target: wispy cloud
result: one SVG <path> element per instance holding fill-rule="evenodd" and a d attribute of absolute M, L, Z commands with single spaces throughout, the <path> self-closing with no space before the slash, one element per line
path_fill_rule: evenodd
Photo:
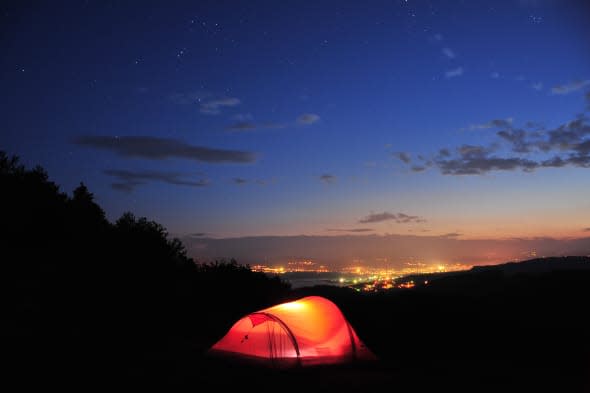
<path fill-rule="evenodd" d="M 509 117 L 510 118 L 502 119 L 494 119 L 488 122 L 480 124 L 473 124 L 468 127 L 469 130 L 487 129 L 496 128 L 507 128 L 511 127 L 513 122 L 513 118 Z"/>
<path fill-rule="evenodd" d="M 446 148 L 442 148 L 441 150 L 440 148 L 438 155 L 441 157 L 446 158 L 444 157 L 449 157 L 451 156 L 451 152 Z"/>
<path fill-rule="evenodd" d="M 221 98 L 203 101 L 200 104 L 200 112 L 204 114 L 208 114 L 213 115 L 220 114 L 223 108 L 231 107 L 235 107 L 241 103 L 240 99 L 233 97 L 225 97 Z"/>
<path fill-rule="evenodd" d="M 320 116 L 316 114 L 311 113 L 308 113 L 298 116 L 297 121 L 299 124 L 308 125 L 315 123 L 320 120 Z"/>
<path fill-rule="evenodd" d="M 462 234 L 457 232 L 451 232 L 453 233 L 448 233 L 438 236 L 442 238 L 448 238 L 446 239 L 452 238 L 456 238 L 462 236 Z"/>
<path fill-rule="evenodd" d="M 397 158 L 401 161 L 407 164 L 411 162 L 411 157 L 409 153 L 405 152 L 396 152 L 391 154 Z"/>
<path fill-rule="evenodd" d="M 590 136 L 590 119 L 587 117 L 582 115 L 575 119 L 560 126 L 545 132 L 546 138 L 543 140 L 530 142 L 537 146 L 544 152 L 552 151 L 572 151 L 581 154 L 587 154 L 585 147 L 587 146 L 589 141 L 586 137 Z"/>
<path fill-rule="evenodd" d="M 477 175 L 484 174 L 493 170 L 512 170 L 521 168 L 525 170 L 533 170 L 538 166 L 533 161 L 517 157 L 505 158 L 491 155 L 491 148 L 482 146 L 463 145 L 457 149 L 458 157 L 450 159 L 440 159 L 435 162 L 442 174 L 449 175 Z"/>
<path fill-rule="evenodd" d="M 443 36 L 441 34 L 437 33 L 438 34 L 434 34 L 433 38 L 435 42 L 436 41 L 439 42 L 443 40 Z"/>
<path fill-rule="evenodd" d="M 241 121 L 243 122 L 238 122 L 226 127 L 227 130 L 234 131 L 247 131 L 254 130 L 258 127 L 253 123 L 251 122 Z"/>
<path fill-rule="evenodd" d="M 449 48 L 448 47 L 444 47 L 443 49 L 442 47 L 442 52 L 446 57 L 450 59 L 454 59 L 456 57 L 454 52 Z"/>
<path fill-rule="evenodd" d="M 159 160 L 171 158 L 180 158 L 211 163 L 250 163 L 256 161 L 256 154 L 251 152 L 235 150 L 217 149 L 207 147 L 192 145 L 179 140 L 146 136 L 124 136 L 120 137 L 106 136 L 82 136 L 75 139 L 73 143 L 78 145 L 111 151 L 123 157 L 132 157 Z"/>
<path fill-rule="evenodd" d="M 497 133 L 498 136 L 508 142 L 512 145 L 512 151 L 519 153 L 529 153 L 531 150 L 531 144 L 527 138 L 528 135 L 526 131 L 522 129 L 508 129 L 506 130 L 502 130 Z"/>
<path fill-rule="evenodd" d="M 198 181 L 188 180 L 184 179 L 182 174 L 174 172 L 144 171 L 134 171 L 113 169 L 103 170 L 106 175 L 116 178 L 118 182 L 112 183 L 112 188 L 121 191 L 130 192 L 140 185 L 155 181 L 169 184 L 196 187 L 203 187 L 209 185 L 209 181 L 206 179 L 196 180 Z"/>
<path fill-rule="evenodd" d="M 495 142 L 489 146 L 483 146 L 463 145 L 455 149 L 454 154 L 445 149 L 441 150 L 432 163 L 445 175 L 482 175 L 492 171 L 508 171 L 521 170 L 525 172 L 530 172 L 542 168 L 559 168 L 567 166 L 590 168 L 590 119 L 584 115 L 580 115 L 575 119 L 555 128 L 541 131 L 510 127 L 499 131 L 495 134 L 501 141 L 508 142 L 512 154 L 498 155 L 499 144 Z M 538 158 L 540 154 L 545 156 L 545 158 Z M 528 156 L 533 153 L 537 156 Z"/>
<path fill-rule="evenodd" d="M 248 184 L 253 184 L 261 186 L 265 186 L 265 185 L 274 183 L 276 179 L 271 179 L 270 181 L 262 179 L 248 179 L 240 177 L 236 177 L 232 179 L 231 178 L 231 182 L 236 185 L 240 186 Z"/>
<path fill-rule="evenodd" d="M 197 237 L 197 238 L 201 237 L 205 237 L 209 234 L 201 232 L 200 232 L 198 233 L 192 233 L 188 234 L 188 236 L 193 237 Z"/>
<path fill-rule="evenodd" d="M 456 77 L 463 75 L 464 71 L 463 67 L 459 67 L 445 72 L 445 77 L 448 79 Z"/>
<path fill-rule="evenodd" d="M 258 129 L 279 129 L 287 127 L 287 124 L 267 122 L 267 123 L 258 124 L 248 121 L 242 121 L 233 124 L 227 127 L 226 126 L 226 130 L 235 132 L 252 131 Z"/>
<path fill-rule="evenodd" d="M 588 228 L 584 228 L 583 231 L 590 232 L 590 227 L 586 227 Z"/>
<path fill-rule="evenodd" d="M 326 231 L 331 232 L 339 232 L 352 233 L 356 233 L 371 232 L 375 230 L 371 228 L 360 228 L 342 229 L 338 229 L 328 228 L 330 229 L 326 229 Z"/>
<path fill-rule="evenodd" d="M 534 90 L 539 91 L 543 90 L 543 88 L 544 86 L 542 82 L 536 82 L 538 83 L 533 83 L 531 86 Z"/>
<path fill-rule="evenodd" d="M 397 213 L 383 212 L 381 213 L 374 213 L 370 214 L 363 218 L 358 221 L 360 223 L 374 223 L 386 221 L 393 221 L 397 223 L 422 223 L 427 221 L 419 216 L 408 215 L 403 213 Z"/>
<path fill-rule="evenodd" d="M 577 80 L 579 81 L 574 81 L 566 84 L 560 85 L 555 86 L 550 89 L 553 94 L 562 95 L 568 94 L 582 89 L 586 86 L 590 85 L 590 80 Z"/>
<path fill-rule="evenodd" d="M 498 79 L 500 78 L 500 74 L 497 72 L 492 72 L 490 75 L 490 77 L 494 79 Z"/>
<path fill-rule="evenodd" d="M 321 181 L 327 184 L 332 184 L 336 182 L 337 178 L 335 175 L 328 174 L 324 174 L 319 177 L 320 181 Z"/>
<path fill-rule="evenodd" d="M 123 192 L 127 192 L 129 193 L 134 191 L 137 186 L 145 184 L 145 182 L 133 181 L 128 181 L 124 182 L 116 182 L 111 184 L 112 189 Z"/>
<path fill-rule="evenodd" d="M 248 183 L 248 179 L 247 181 L 246 179 L 237 177 L 238 178 L 233 178 L 232 181 L 234 184 L 241 185 Z"/>
<path fill-rule="evenodd" d="M 225 97 L 203 91 L 197 91 L 193 92 L 179 92 L 168 95 L 168 99 L 172 102 L 179 105 L 198 105 L 200 113 L 211 115 L 217 115 L 221 113 L 224 108 L 234 107 L 240 104 L 241 100 L 235 97 Z M 240 117 L 239 121 L 244 121 L 249 119 L 241 119 Z M 244 115 L 240 114 L 238 116 L 248 116 L 248 114 Z"/>

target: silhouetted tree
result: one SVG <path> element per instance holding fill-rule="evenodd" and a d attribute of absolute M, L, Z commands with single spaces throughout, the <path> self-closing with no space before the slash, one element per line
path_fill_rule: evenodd
<path fill-rule="evenodd" d="M 79 186 L 74 191 L 71 200 L 69 201 L 72 213 L 77 220 L 81 223 L 88 223 L 105 226 L 107 222 L 105 214 L 101 207 L 94 201 L 94 195 L 90 193 L 87 187 L 81 182 Z"/>

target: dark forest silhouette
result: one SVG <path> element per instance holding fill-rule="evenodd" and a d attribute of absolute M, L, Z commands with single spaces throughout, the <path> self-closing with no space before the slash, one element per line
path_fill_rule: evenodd
<path fill-rule="evenodd" d="M 134 388 L 159 383 L 215 391 L 247 384 L 266 390 L 313 391 L 374 391 L 386 386 L 388 390 L 439 391 L 463 388 L 473 391 L 582 391 L 590 386 L 590 344 L 587 319 L 590 296 L 590 272 L 575 267 L 588 262 L 587 258 L 568 259 L 568 269 L 541 269 L 532 274 L 514 264 L 503 268 L 477 268 L 467 274 L 441 276 L 426 286 L 366 295 L 347 288 L 317 287 L 293 290 L 282 280 L 255 273 L 233 261 L 196 265 L 177 239 L 170 239 L 161 224 L 126 213 L 112 224 L 83 183 L 70 196 L 62 192 L 42 168 L 26 169 L 14 158 L 0 152 L 2 291 L 8 305 L 5 313 L 4 354 L 10 366 L 4 371 L 22 386 L 73 383 L 85 388 L 122 381 L 130 382 Z M 326 367 L 288 373 L 232 366 L 207 357 L 205 353 L 241 316 L 282 301 L 308 295 L 323 295 L 336 303 L 380 361 L 369 366 Z"/>
<path fill-rule="evenodd" d="M 184 247 L 178 239 L 168 239 L 166 230 L 158 223 L 125 212 L 114 224 L 109 222 L 84 183 L 75 189 L 71 197 L 61 191 L 42 168 L 26 169 L 17 159 L 0 152 L 0 175 L 2 231 L 2 265 L 3 289 L 9 300 L 7 340 L 14 370 L 52 371 L 49 376 L 56 380 L 68 380 L 77 375 L 90 375 L 99 371 L 104 375 L 145 373 L 154 353 L 164 368 L 182 351 L 202 352 L 237 318 L 245 313 L 272 305 L 286 294 L 290 286 L 279 279 L 251 271 L 233 261 L 199 265 L 187 257 Z"/>

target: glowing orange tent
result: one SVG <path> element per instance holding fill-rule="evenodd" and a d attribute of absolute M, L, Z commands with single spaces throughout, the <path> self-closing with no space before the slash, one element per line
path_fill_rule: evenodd
<path fill-rule="evenodd" d="M 310 296 L 295 301 L 277 305 L 248 315 L 237 321 L 224 337 L 211 348 L 210 352 L 214 354 L 228 355 L 236 358 L 256 360 L 275 366 L 284 366 L 346 363 L 351 361 L 375 359 L 374 355 L 360 340 L 338 307 L 328 299 L 317 296 Z"/>

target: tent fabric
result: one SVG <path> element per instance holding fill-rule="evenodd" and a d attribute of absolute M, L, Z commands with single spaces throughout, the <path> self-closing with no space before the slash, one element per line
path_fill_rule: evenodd
<path fill-rule="evenodd" d="M 281 304 L 250 314 L 238 320 L 222 339 L 211 348 L 211 352 L 218 354 L 226 354 L 237 358 L 257 360 L 276 365 L 299 365 L 344 363 L 356 360 L 366 360 L 376 358 L 359 338 L 338 307 L 328 299 L 317 296 L 310 296 L 295 301 Z"/>

